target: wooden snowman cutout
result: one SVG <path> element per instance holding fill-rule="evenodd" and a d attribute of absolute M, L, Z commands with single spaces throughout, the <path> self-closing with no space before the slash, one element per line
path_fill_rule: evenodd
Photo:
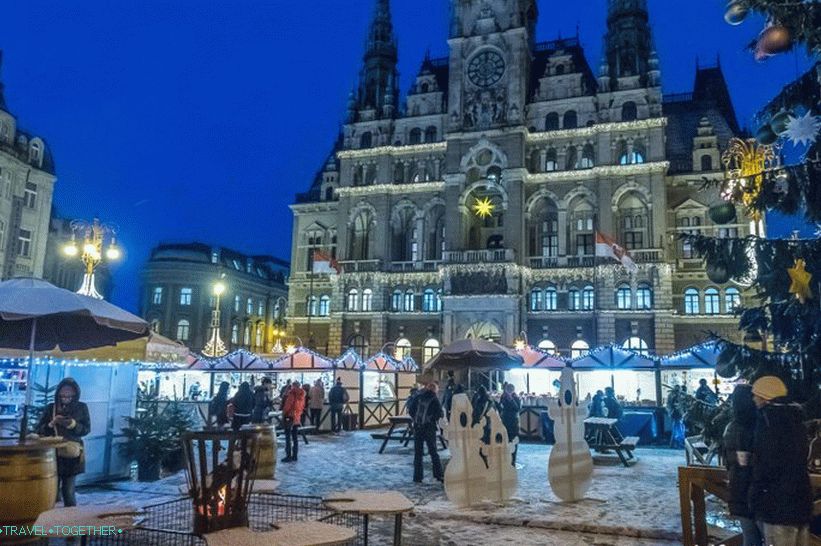
<path fill-rule="evenodd" d="M 490 421 L 490 446 L 482 444 L 482 450 L 486 455 L 488 464 L 487 475 L 487 498 L 493 501 L 502 502 L 507 501 L 515 493 L 517 486 L 517 469 L 512 464 L 512 454 L 508 440 L 508 432 L 504 426 L 498 413 L 494 408 L 486 414 Z"/>
<path fill-rule="evenodd" d="M 472 415 L 472 406 L 466 394 L 455 394 L 452 399 L 451 416 L 448 428 L 449 449 L 452 456 L 445 469 L 444 482 L 445 492 L 449 500 L 458 507 L 467 507 L 482 501 L 486 495 L 486 489 L 487 469 L 480 455 L 481 438 L 483 433 L 483 422 L 471 427 Z"/>
<path fill-rule="evenodd" d="M 584 420 L 587 415 L 587 408 L 578 405 L 574 377 L 571 368 L 567 367 L 561 371 L 561 389 L 558 399 L 550 402 L 548 409 L 549 416 L 554 422 L 555 443 L 549 457 L 548 470 L 549 482 L 556 496 L 565 501 L 570 502 L 582 499 L 589 487 L 592 479 L 592 458 L 584 436 Z"/>

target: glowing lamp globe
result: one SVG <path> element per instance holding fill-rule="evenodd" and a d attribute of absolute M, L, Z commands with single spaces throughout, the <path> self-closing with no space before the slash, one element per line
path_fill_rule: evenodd
<path fill-rule="evenodd" d="M 121 254 L 120 250 L 116 247 L 115 246 L 111 246 L 106 250 L 106 255 L 107 259 L 112 260 L 116 260 L 120 258 Z"/>
<path fill-rule="evenodd" d="M 73 243 L 72 243 L 65 245 L 63 248 L 63 252 L 68 256 L 73 257 L 77 255 L 78 254 L 78 250 L 77 246 Z"/>
<path fill-rule="evenodd" d="M 97 255 L 97 251 L 95 245 L 92 243 L 86 243 L 83 247 L 83 252 L 88 255 L 93 256 Z"/>
<path fill-rule="evenodd" d="M 220 282 L 216 282 L 213 287 L 213 291 L 214 295 L 219 296 L 220 296 L 226 291 L 226 287 L 224 283 Z"/>

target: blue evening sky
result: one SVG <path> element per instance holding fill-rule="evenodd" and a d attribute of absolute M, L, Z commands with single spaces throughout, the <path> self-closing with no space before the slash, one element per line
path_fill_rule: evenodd
<path fill-rule="evenodd" d="M 141 0 L 137 2 L 28 0 L 2 3 L 4 68 L 7 104 L 21 126 L 45 138 L 55 156 L 58 178 L 54 203 L 63 217 L 99 218 L 119 225 L 127 259 L 116 268 L 114 302 L 136 312 L 141 270 L 151 248 L 161 241 L 199 241 L 231 247 L 244 252 L 290 258 L 292 217 L 288 207 L 296 193 L 307 189 L 335 139 L 351 87 L 355 84 L 374 0 Z M 719 54 L 741 124 L 751 126 L 754 112 L 809 65 L 803 53 L 789 53 L 758 64 L 743 47 L 762 29 L 762 19 L 751 18 L 737 28 L 723 23 L 723 0 L 649 0 L 665 93 L 691 91 L 696 59 L 712 64 Z M 434 57 L 447 55 L 448 0 L 392 0 L 392 10 L 399 43 L 402 90 L 406 92 L 428 47 Z M 539 41 L 575 35 L 577 26 L 591 66 L 597 73 L 605 28 L 606 0 L 540 0 Z M 771 232 L 790 231 L 793 221 L 772 221 Z"/>

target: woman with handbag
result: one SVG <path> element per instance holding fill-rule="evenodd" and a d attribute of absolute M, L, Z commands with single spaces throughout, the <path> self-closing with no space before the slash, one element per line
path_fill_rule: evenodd
<path fill-rule="evenodd" d="M 60 436 L 67 442 L 64 446 L 57 449 L 58 497 L 61 493 L 65 507 L 76 506 L 75 485 L 76 476 L 85 472 L 85 452 L 82 437 L 90 433 L 90 417 L 87 405 L 80 401 L 80 388 L 76 381 L 70 377 L 62 380 L 56 388 L 55 401 L 46 407 L 35 431 L 42 436 Z"/>

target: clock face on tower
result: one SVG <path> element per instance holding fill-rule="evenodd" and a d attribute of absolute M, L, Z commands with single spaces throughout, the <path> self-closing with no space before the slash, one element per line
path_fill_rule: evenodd
<path fill-rule="evenodd" d="M 479 87 L 488 87 L 498 82 L 503 76 L 505 69 L 505 63 L 502 57 L 496 52 L 492 50 L 485 50 L 475 55 L 470 61 L 468 65 L 467 74 L 470 81 L 475 85 Z"/>

